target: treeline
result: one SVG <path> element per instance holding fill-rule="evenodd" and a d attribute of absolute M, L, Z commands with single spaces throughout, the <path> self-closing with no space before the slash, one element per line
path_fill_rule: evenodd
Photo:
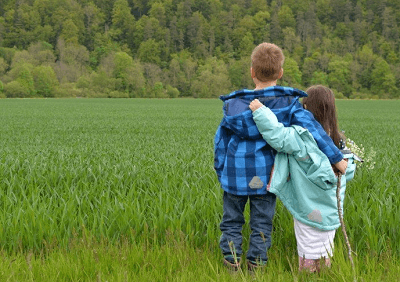
<path fill-rule="evenodd" d="M 236 89 L 253 87 L 249 72 L 251 51 L 258 44 L 265 41 L 275 43 L 283 48 L 285 55 L 284 76 L 280 84 L 304 89 L 313 84 L 324 84 L 334 89 L 339 98 L 400 98 L 400 0 L 390 0 L 191 0 L 0 0 L 0 97 L 216 97 Z"/>

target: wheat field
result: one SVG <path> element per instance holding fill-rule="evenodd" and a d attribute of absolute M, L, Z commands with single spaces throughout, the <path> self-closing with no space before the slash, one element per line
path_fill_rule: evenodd
<path fill-rule="evenodd" d="M 222 215 L 222 192 L 213 169 L 213 138 L 222 116 L 222 101 L 213 99 L 0 99 L 0 248 L 2 255 L 0 270 L 0 281 L 136 281 L 187 281 L 195 279 L 203 281 L 229 281 L 232 277 L 223 269 L 218 244 L 220 233 L 218 226 Z M 400 101 L 337 100 L 340 127 L 350 139 L 363 148 L 368 162 L 359 167 L 354 180 L 348 186 L 344 210 L 348 233 L 355 257 L 357 278 L 361 281 L 398 281 L 400 245 L 399 221 L 400 217 L 400 198 L 398 194 L 400 179 Z M 266 275 L 256 276 L 261 281 L 349 281 L 352 277 L 341 232 L 337 232 L 333 268 L 316 275 L 298 273 L 296 267 L 296 246 L 291 216 L 278 201 L 274 222 L 273 245 L 269 252 L 270 260 Z M 244 281 L 255 279 L 243 271 L 237 279 Z M 247 223 L 243 229 L 244 238 L 248 237 L 250 231 Z"/>

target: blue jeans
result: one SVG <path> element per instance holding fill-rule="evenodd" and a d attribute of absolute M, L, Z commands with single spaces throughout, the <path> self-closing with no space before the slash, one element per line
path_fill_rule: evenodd
<path fill-rule="evenodd" d="M 223 217 L 220 226 L 222 233 L 220 241 L 220 247 L 224 255 L 235 254 L 239 257 L 242 255 L 242 228 L 245 221 L 244 210 L 248 199 L 250 203 L 250 225 L 251 231 L 249 248 L 247 254 L 247 260 L 264 262 L 268 261 L 267 252 L 271 245 L 272 222 L 275 211 L 276 196 L 269 192 L 265 195 L 239 196 L 224 192 L 223 201 Z"/>

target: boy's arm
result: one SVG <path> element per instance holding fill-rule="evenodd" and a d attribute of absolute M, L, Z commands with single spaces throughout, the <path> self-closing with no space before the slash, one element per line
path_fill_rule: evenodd
<path fill-rule="evenodd" d="M 221 174 L 223 170 L 226 154 L 226 150 L 225 143 L 223 139 L 222 129 L 223 131 L 223 129 L 221 125 L 220 125 L 217 130 L 215 135 L 214 142 L 214 168 L 218 177 L 219 182 L 220 180 Z"/>
<path fill-rule="evenodd" d="M 343 155 L 337 147 L 332 140 L 327 134 L 323 128 L 314 118 L 311 112 L 304 109 L 299 105 L 292 114 L 291 124 L 299 125 L 309 130 L 316 142 L 321 151 L 327 156 L 331 164 L 335 164 L 335 165 L 340 171 L 344 172 L 347 165 L 345 161 L 341 162 L 343 159 Z"/>

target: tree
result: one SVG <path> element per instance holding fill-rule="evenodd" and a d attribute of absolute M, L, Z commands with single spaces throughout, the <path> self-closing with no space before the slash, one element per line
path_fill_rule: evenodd
<path fill-rule="evenodd" d="M 24 64 L 26 63 L 34 66 L 38 65 L 38 61 L 33 54 L 30 54 L 27 50 L 23 50 L 21 51 L 16 51 L 12 59 L 11 68 L 13 68 L 17 66 L 18 65 Z"/>
<path fill-rule="evenodd" d="M 316 3 L 316 14 L 319 20 L 322 24 L 327 24 L 328 22 L 331 18 L 332 12 L 333 12 L 331 2 L 330 0 L 317 0 Z"/>
<path fill-rule="evenodd" d="M 204 65 L 200 66 L 197 72 L 197 76 L 195 80 L 192 85 L 192 92 L 194 97 L 202 98 L 206 98 L 217 97 L 220 95 L 228 93 L 231 87 L 229 78 L 228 71 L 224 62 L 213 57 L 206 60 Z"/>
<path fill-rule="evenodd" d="M 146 14 L 148 8 L 147 5 L 148 1 L 142 0 L 132 0 L 133 5 L 133 9 L 138 12 L 140 18 L 141 15 L 142 17 L 142 14 Z"/>
<path fill-rule="evenodd" d="M 187 45 L 198 58 L 204 58 L 208 55 L 207 48 L 207 44 L 203 37 L 204 37 L 205 25 L 206 20 L 200 12 L 194 12 L 192 16 L 189 20 L 189 23 L 186 36 L 187 40 L 185 41 L 190 45 Z"/>
<path fill-rule="evenodd" d="M 34 85 L 37 95 L 44 97 L 54 97 L 55 93 L 56 90 L 59 85 L 59 82 L 53 69 L 49 66 L 39 66 L 32 70 L 32 72 L 34 81 Z"/>
<path fill-rule="evenodd" d="M 76 82 L 80 76 L 87 74 L 88 71 L 89 53 L 85 46 L 80 45 L 76 44 L 66 44 L 64 40 L 61 37 L 58 41 L 57 48 L 59 55 L 59 60 L 56 62 L 55 71 L 59 81 L 62 83 L 67 82 Z"/>
<path fill-rule="evenodd" d="M 169 98 L 178 98 L 180 93 L 178 89 L 174 87 L 170 86 L 172 85 L 167 85 L 166 88 L 167 94 Z"/>
<path fill-rule="evenodd" d="M 310 82 L 310 85 L 314 85 L 318 84 L 323 85 L 328 85 L 328 76 L 325 72 L 319 71 L 315 71 L 312 75 Z"/>
<path fill-rule="evenodd" d="M 330 1 L 330 6 L 331 4 L 332 10 L 331 19 L 332 23 L 337 22 L 344 22 L 345 17 L 346 15 L 349 16 L 349 15 L 352 11 L 352 7 L 348 5 L 348 0 L 337 0 L 335 1 Z"/>
<path fill-rule="evenodd" d="M 170 61 L 169 70 L 169 80 L 171 85 L 178 88 L 179 87 L 179 83 L 182 77 L 184 76 L 182 71 L 181 70 L 180 64 L 177 58 L 175 57 Z"/>
<path fill-rule="evenodd" d="M 284 72 L 282 80 L 282 84 L 285 85 L 293 87 L 300 88 L 301 87 L 302 79 L 302 74 L 296 61 L 290 57 L 286 57 L 285 59 L 284 66 Z"/>
<path fill-rule="evenodd" d="M 351 28 L 344 22 L 340 22 L 336 23 L 335 35 L 342 39 L 342 40 L 351 35 Z"/>
<path fill-rule="evenodd" d="M 180 91 L 180 96 L 191 96 L 192 94 L 191 89 L 192 83 L 195 79 L 196 75 L 197 63 L 193 58 L 190 52 L 183 50 L 178 53 L 172 55 L 172 60 L 170 66 L 171 67 L 167 77 L 174 77 L 176 80 L 176 84 L 171 85 L 175 87 Z"/>
<path fill-rule="evenodd" d="M 278 15 L 275 13 L 273 13 L 272 17 L 271 15 L 270 30 L 270 37 L 272 42 L 276 42 L 276 44 L 280 45 L 283 40 L 282 31 L 282 29 L 280 25 Z"/>
<path fill-rule="evenodd" d="M 253 49 L 255 48 L 254 41 L 252 34 L 249 32 L 247 32 L 247 33 L 242 39 L 240 42 L 239 48 L 237 51 L 239 57 L 244 58 L 249 58 L 252 53 Z"/>
<path fill-rule="evenodd" d="M 141 62 L 148 63 L 153 63 L 159 65 L 161 62 L 160 56 L 161 52 L 160 47 L 161 43 L 153 39 L 148 40 L 141 43 L 138 50 L 137 55 Z"/>
<path fill-rule="evenodd" d="M 123 88 L 124 91 L 128 92 L 133 96 L 137 96 L 142 95 L 142 91 L 145 85 L 145 81 L 143 67 L 139 61 L 134 61 L 132 57 L 130 57 L 127 53 L 123 52 L 117 52 L 114 57 L 114 65 L 113 76 L 118 79 L 121 79 Z"/>
<path fill-rule="evenodd" d="M 34 82 L 31 70 L 33 69 L 33 65 L 26 63 L 20 63 L 15 65 L 14 65 L 10 71 L 10 76 L 16 83 L 9 85 L 11 83 L 7 84 L 5 90 L 7 97 L 11 97 L 6 92 L 12 93 L 11 92 L 18 96 L 15 97 L 33 97 L 35 94 Z"/>
<path fill-rule="evenodd" d="M 13 58 L 16 52 L 19 52 L 14 48 L 0 47 L 0 57 L 4 58 L 5 62 L 9 67 L 12 63 Z"/>
<path fill-rule="evenodd" d="M 269 26 L 267 23 L 270 18 L 270 14 L 266 11 L 259 11 L 253 16 L 254 24 L 255 22 L 255 27 L 253 35 L 255 43 L 256 42 L 267 42 L 270 35 Z"/>
<path fill-rule="evenodd" d="M 234 89 L 249 88 L 253 86 L 254 86 L 253 81 L 250 74 L 250 57 L 243 57 L 239 60 L 231 60 L 228 66 L 228 70 L 230 81 Z"/>
<path fill-rule="evenodd" d="M 3 42 L 5 34 L 5 22 L 4 18 L 0 16 L 0 38 L 0 42 L 2 42 Z M 1 15 L 3 13 L 0 14 Z M 1 43 L 0 44 L 1 47 Z"/>
<path fill-rule="evenodd" d="M 395 97 L 398 90 L 396 86 L 395 76 L 393 74 L 388 63 L 382 58 L 378 58 L 374 64 L 374 68 L 371 74 L 371 90 L 373 94 L 377 94 L 381 97 L 388 98 Z"/>
<path fill-rule="evenodd" d="M 154 2 L 151 6 L 149 13 L 150 17 L 158 20 L 160 26 L 165 26 L 166 24 L 166 13 L 165 8 L 163 3 L 158 2 Z"/>
<path fill-rule="evenodd" d="M 160 26 L 159 20 L 156 18 L 144 16 L 138 21 L 137 26 L 137 28 L 135 34 L 138 38 L 142 38 L 142 41 L 145 41 L 149 39 L 161 40 L 164 39 L 165 32 L 164 31 Z"/>
<path fill-rule="evenodd" d="M 153 87 L 152 91 L 155 98 L 166 98 L 168 97 L 166 91 L 162 82 L 156 82 Z"/>
<path fill-rule="evenodd" d="M 356 59 L 360 65 L 360 69 L 358 73 L 357 78 L 362 87 L 366 89 L 370 89 L 371 85 L 371 77 L 372 67 L 377 57 L 373 52 L 369 45 L 364 45 L 361 50 L 357 51 Z"/>
<path fill-rule="evenodd" d="M 252 15 L 253 13 L 253 15 L 259 12 L 267 12 L 268 10 L 268 6 L 267 1 L 263 0 L 251 0 L 251 6 L 249 10 Z"/>
<path fill-rule="evenodd" d="M 110 77 L 107 73 L 102 70 L 97 71 L 99 72 L 92 72 L 86 81 L 85 82 L 86 78 L 87 77 L 83 76 L 77 81 L 77 86 L 84 88 L 89 87 L 89 89 L 85 89 L 85 90 L 90 92 L 94 97 L 99 96 L 103 97 L 107 97 L 107 94 L 118 89 L 119 89 L 117 79 Z M 89 86 L 87 85 L 89 82 Z"/>
<path fill-rule="evenodd" d="M 4 86 L 4 92 L 7 98 L 21 98 L 30 97 L 31 95 L 29 89 L 28 89 L 22 85 L 19 81 L 12 81 Z"/>
<path fill-rule="evenodd" d="M 295 50 L 296 47 L 301 45 L 301 41 L 299 36 L 296 35 L 295 30 L 294 28 L 288 27 L 284 29 L 283 30 L 283 37 L 284 35 L 283 45 L 284 49 L 291 53 Z"/>
<path fill-rule="evenodd" d="M 303 41 L 305 41 L 309 36 L 312 40 L 316 38 L 318 33 L 318 19 L 315 10 L 316 10 L 315 5 L 312 1 L 304 15 L 305 23 L 304 21 L 303 37 Z"/>
<path fill-rule="evenodd" d="M 349 66 L 350 66 L 350 62 L 346 61 L 342 58 L 338 58 L 331 61 L 328 66 L 328 81 L 330 87 L 337 90 L 343 93 L 347 98 L 352 92 L 352 90 L 350 78 L 351 78 Z"/>
<path fill-rule="evenodd" d="M 187 52 L 184 51 L 177 54 L 174 54 L 169 66 L 169 70 L 167 73 L 167 80 L 169 84 L 173 87 L 177 88 L 180 93 L 184 96 L 189 96 L 191 92 L 190 93 L 190 89 L 191 83 L 195 75 L 195 69 L 197 65 L 192 58 Z"/>
<path fill-rule="evenodd" d="M 233 28 L 233 24 L 232 13 L 227 11 L 222 11 L 212 16 L 209 22 L 210 26 L 212 26 L 213 27 L 216 45 L 217 47 L 219 46 L 223 47 L 225 40 L 228 37 L 230 41 L 231 39 Z"/>
<path fill-rule="evenodd" d="M 66 24 L 72 26 L 72 25 L 68 20 L 72 21 L 72 22 L 75 27 L 72 32 L 76 32 L 77 40 L 80 43 L 84 42 L 83 37 L 85 32 L 84 13 L 82 6 L 78 2 L 71 0 L 67 1 L 43 0 L 35 0 L 33 7 L 38 13 L 41 20 L 41 25 L 46 28 L 39 28 L 35 31 L 37 36 L 41 36 L 40 31 L 45 31 L 46 33 L 41 39 L 46 41 L 55 46 L 57 43 L 58 38 L 61 33 L 68 34 L 70 31 L 65 26 Z M 52 35 L 51 38 L 45 38 L 49 35 Z M 51 30 L 48 28 L 51 27 Z"/>
<path fill-rule="evenodd" d="M 156 97 L 157 91 L 160 91 L 157 88 L 156 84 L 164 81 L 163 74 L 162 70 L 161 69 L 158 65 L 150 63 L 146 63 L 143 65 L 144 75 L 146 79 L 146 96 L 144 97 L 154 98 Z"/>
<path fill-rule="evenodd" d="M 171 51 L 174 53 L 176 53 L 179 49 L 180 44 L 181 46 L 179 33 L 177 27 L 177 17 L 174 15 L 172 19 L 169 24 L 170 36 L 171 42 L 170 40 Z M 183 46 L 183 43 L 182 44 Z"/>
<path fill-rule="evenodd" d="M 4 86 L 1 80 L 0 81 L 0 98 L 5 98 L 6 97 L 3 92 L 4 88 Z"/>
<path fill-rule="evenodd" d="M 5 73 L 8 69 L 9 66 L 8 65 L 5 60 L 1 57 L 0 58 L 0 77 L 5 74 Z"/>
<path fill-rule="evenodd" d="M 39 41 L 40 42 L 33 43 L 29 46 L 28 51 L 28 52 L 32 58 L 33 56 L 37 62 L 37 65 L 49 65 L 53 66 L 56 60 L 56 56 L 54 54 L 53 50 L 53 46 L 47 42 Z"/>
<path fill-rule="evenodd" d="M 15 3 L 14 7 L 8 10 L 4 15 L 5 18 L 4 25 L 6 32 L 4 35 L 5 44 L 11 46 L 16 46 L 20 48 L 24 49 L 34 40 L 36 40 L 34 31 L 36 27 L 40 25 L 40 17 L 38 12 L 31 6 L 21 1 Z"/>
<path fill-rule="evenodd" d="M 283 29 L 287 27 L 291 28 L 295 28 L 296 26 L 296 20 L 290 7 L 286 5 L 283 5 L 279 11 L 278 14 L 278 20 L 281 28 Z"/>
<path fill-rule="evenodd" d="M 128 4 L 127 0 L 117 0 L 114 4 L 112 12 L 112 27 L 110 33 L 113 39 L 121 44 L 127 44 L 130 48 L 134 49 L 134 40 L 135 19 L 133 15 L 131 14 L 131 10 Z"/>
<path fill-rule="evenodd" d="M 361 21 L 357 19 L 353 24 L 352 26 L 353 26 L 352 32 L 354 40 L 357 46 L 366 43 L 368 39 L 368 25 L 366 21 L 364 20 Z"/>
<path fill-rule="evenodd" d="M 90 2 L 85 6 L 84 7 L 84 17 L 85 15 L 84 21 L 85 25 L 84 44 L 88 49 L 92 51 L 95 48 L 94 43 L 94 38 L 96 33 L 104 30 L 105 16 L 105 15 L 94 3 Z"/>
<path fill-rule="evenodd" d="M 399 31 L 396 20 L 393 10 L 389 7 L 385 7 L 382 17 L 382 33 L 383 37 L 387 40 L 393 40 L 394 42 L 398 42 L 399 38 Z"/>
<path fill-rule="evenodd" d="M 66 44 L 73 44 L 77 45 L 78 43 L 78 31 L 79 31 L 77 27 L 71 19 L 68 19 L 64 22 L 60 36 L 64 40 Z"/>
<path fill-rule="evenodd" d="M 302 66 L 302 80 L 305 85 L 309 85 L 311 80 L 312 76 L 313 73 L 318 70 L 318 67 L 316 58 L 312 57 L 308 57 L 304 59 L 304 62 Z"/>

